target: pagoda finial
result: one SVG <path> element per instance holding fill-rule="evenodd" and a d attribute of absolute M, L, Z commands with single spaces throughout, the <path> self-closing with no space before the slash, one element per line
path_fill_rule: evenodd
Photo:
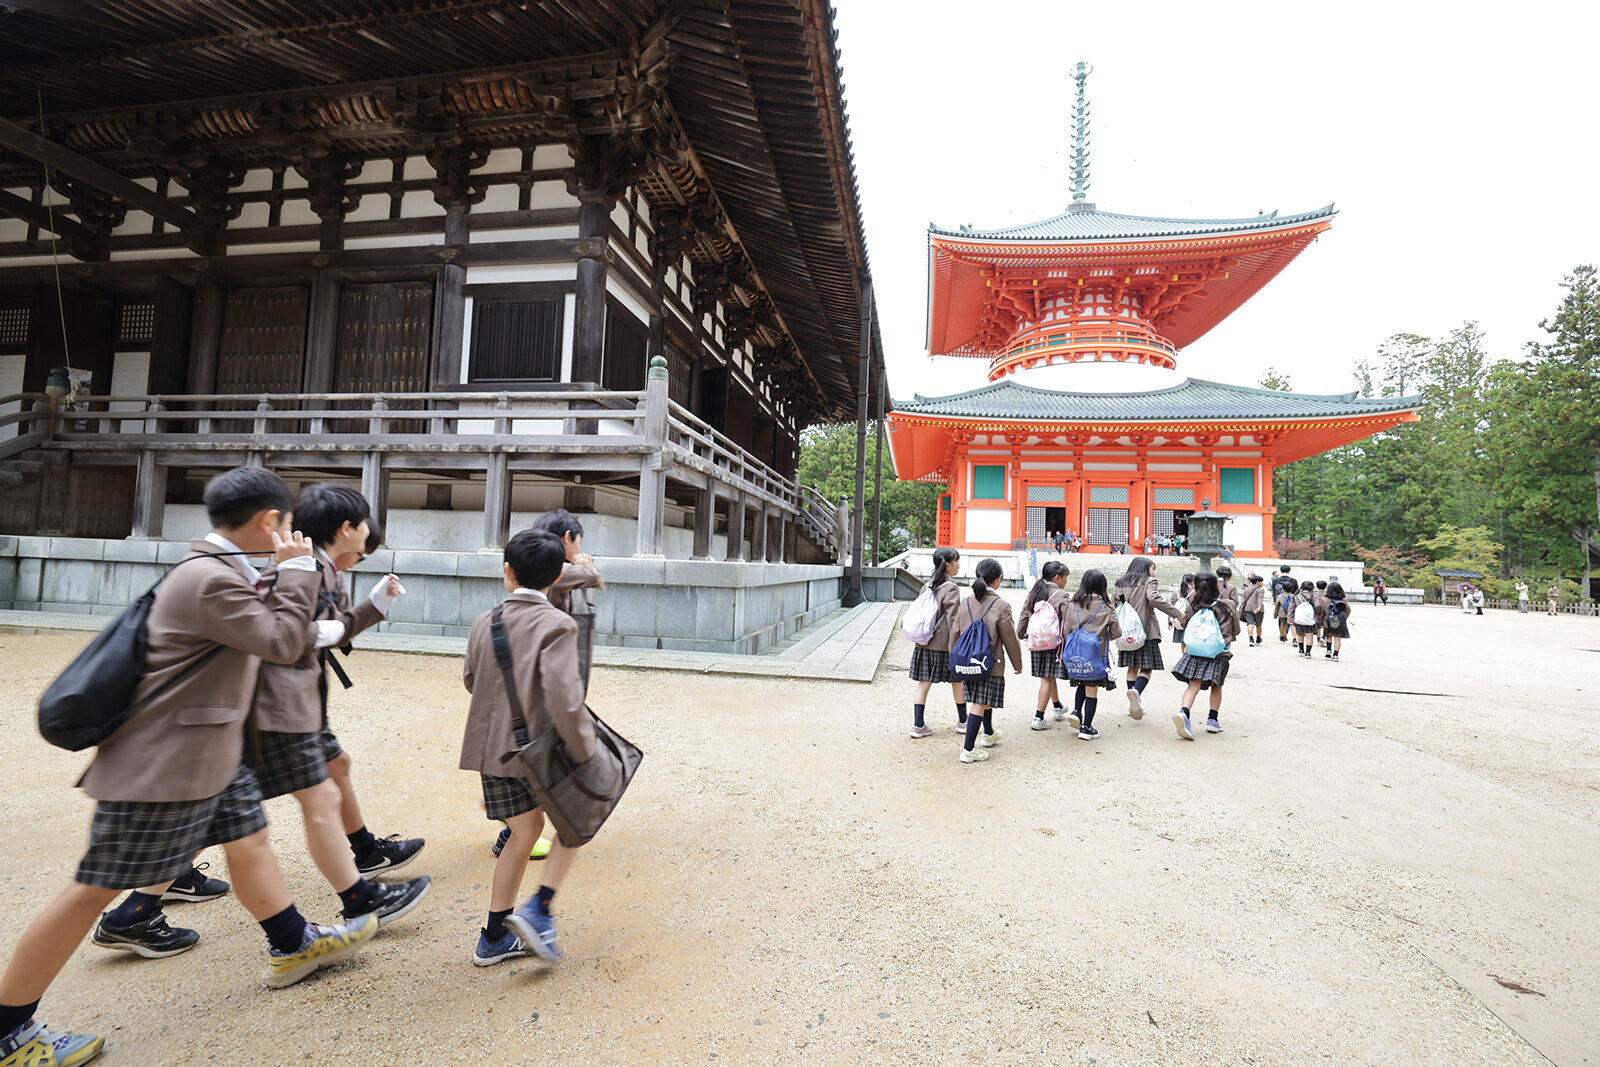
<path fill-rule="evenodd" d="M 1074 129 L 1071 168 L 1071 209 L 1079 211 L 1093 210 L 1093 205 L 1086 202 L 1089 179 L 1089 155 L 1088 138 L 1090 125 L 1089 116 L 1089 107 L 1086 94 L 1086 81 L 1093 68 L 1081 60 L 1077 63 L 1074 79 L 1076 83 L 1076 99 L 1074 109 Z"/>

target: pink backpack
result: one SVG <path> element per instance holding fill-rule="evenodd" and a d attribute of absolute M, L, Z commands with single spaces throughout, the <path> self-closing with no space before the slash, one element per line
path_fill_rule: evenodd
<path fill-rule="evenodd" d="M 1028 646 L 1031 651 L 1053 650 L 1061 645 L 1062 637 L 1059 617 L 1054 607 L 1046 600 L 1041 600 L 1034 608 L 1028 622 Z"/>

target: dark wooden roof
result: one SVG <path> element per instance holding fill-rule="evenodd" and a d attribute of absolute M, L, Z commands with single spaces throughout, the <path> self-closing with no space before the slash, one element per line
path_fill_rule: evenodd
<path fill-rule="evenodd" d="M 662 109 L 681 130 L 664 131 L 704 175 L 773 310 L 822 395 L 810 416 L 827 419 L 853 414 L 859 365 L 860 305 L 857 289 L 867 264 L 831 11 L 823 0 L 119 0 L 116 4 L 39 0 L 0 8 L 0 115 L 37 132 L 41 94 L 47 136 L 130 177 L 158 173 L 176 155 L 201 148 L 255 166 L 288 107 L 285 94 L 321 93 L 336 104 L 350 85 L 369 90 L 351 106 L 386 112 L 340 135 L 342 150 L 378 157 L 426 145 L 440 130 L 399 109 L 407 97 L 440 92 L 429 76 L 516 67 L 533 92 L 524 109 L 502 117 L 441 109 L 477 143 L 493 145 L 555 139 L 548 100 L 558 85 L 566 101 L 626 94 L 639 83 L 639 60 L 664 40 L 668 64 Z M 32 159 L 0 152 L 0 183 L 25 184 L 37 171 Z M 64 10 L 85 14 L 78 18 L 40 12 Z M 874 341 L 874 361 L 881 370 L 881 343 Z M 597 107 L 590 123 L 613 117 Z M 238 111 L 215 107 L 225 97 Z"/>

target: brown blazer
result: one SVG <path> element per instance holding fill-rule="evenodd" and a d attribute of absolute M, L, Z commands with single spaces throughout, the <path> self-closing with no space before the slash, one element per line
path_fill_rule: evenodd
<path fill-rule="evenodd" d="M 935 589 L 935 595 L 938 601 L 941 615 L 934 632 L 924 647 L 933 651 L 948 652 L 958 631 L 954 630 L 953 623 L 955 613 L 962 600 L 961 587 L 951 578 Z M 926 582 L 924 588 L 928 587 Z"/>
<path fill-rule="evenodd" d="M 1242 600 L 1240 606 L 1241 612 L 1261 612 L 1263 607 L 1265 592 L 1265 586 L 1261 583 L 1252 583 L 1244 588 Z"/>
<path fill-rule="evenodd" d="M 1241 609 L 1241 597 L 1240 590 L 1230 582 L 1224 582 L 1219 579 L 1219 597 L 1228 600 L 1236 612 Z"/>
<path fill-rule="evenodd" d="M 550 602 L 568 615 L 572 613 L 572 593 L 578 589 L 601 588 L 603 584 L 600 572 L 593 565 L 570 563 L 564 563 L 561 574 L 550 590 Z"/>
<path fill-rule="evenodd" d="M 187 563 L 175 569 L 159 588 L 148 620 L 146 672 L 134 690 L 132 717 L 102 743 L 78 785 L 97 800 L 159 802 L 198 800 L 214 796 L 228 786 L 241 762 L 245 719 L 250 712 L 261 660 L 284 664 L 300 660 L 314 642 L 317 574 L 293 569 L 283 571 L 263 597 L 245 575 L 237 556 Z M 194 540 L 188 558 L 221 551 L 205 540 Z"/>
<path fill-rule="evenodd" d="M 1103 652 L 1109 653 L 1110 641 L 1121 635 L 1121 628 L 1116 618 L 1114 608 L 1097 596 L 1091 596 L 1087 606 L 1081 608 L 1072 601 L 1070 594 L 1063 589 L 1061 599 L 1052 598 L 1060 618 L 1063 640 L 1070 633 L 1083 629 L 1100 637 Z"/>
<path fill-rule="evenodd" d="M 262 731 L 303 734 L 319 731 L 326 722 L 326 688 L 324 684 L 323 653 L 334 654 L 334 649 L 317 650 L 313 645 L 300 660 L 292 664 L 262 664 L 255 702 L 255 726 Z M 345 623 L 345 634 L 339 645 L 345 646 L 359 633 L 381 621 L 384 615 L 366 598 L 353 608 L 341 574 L 319 556 L 319 599 L 315 618 L 336 620 Z M 273 564 L 262 571 L 262 589 L 268 588 L 279 573 Z M 332 607 L 324 606 L 331 597 Z"/>
<path fill-rule="evenodd" d="M 1111 593 L 1114 602 L 1119 603 L 1125 600 L 1138 613 L 1146 634 L 1147 641 L 1161 641 L 1162 632 L 1157 614 L 1158 610 L 1181 624 L 1183 620 L 1183 614 L 1163 593 L 1155 576 L 1151 573 L 1143 584 L 1129 589 L 1114 586 Z"/>
<path fill-rule="evenodd" d="M 985 597 L 981 604 L 971 595 L 961 600 L 955 611 L 949 615 L 952 634 L 959 636 L 975 621 L 982 618 L 995 652 L 994 662 L 990 672 L 991 676 L 1003 676 L 1006 656 L 1010 656 L 1014 669 L 1020 671 L 1022 667 L 1022 651 L 1017 635 L 1011 605 L 996 591 Z"/>
<path fill-rule="evenodd" d="M 512 657 L 512 671 L 530 731 L 535 735 L 552 724 L 576 761 L 583 762 L 594 754 L 596 742 L 592 719 L 586 707 L 578 664 L 577 623 L 539 594 L 514 591 L 503 604 L 503 620 Z M 518 777 L 520 764 L 502 762 L 515 747 L 510 706 L 501 670 L 496 662 L 491 634 L 491 611 L 477 616 L 471 629 L 463 670 L 463 683 L 471 695 L 459 767 L 498 777 Z"/>

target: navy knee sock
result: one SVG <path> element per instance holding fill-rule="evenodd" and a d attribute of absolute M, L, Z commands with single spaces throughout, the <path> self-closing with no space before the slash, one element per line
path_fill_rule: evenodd
<path fill-rule="evenodd" d="M 959 702 L 955 704 L 958 717 L 958 723 L 964 725 L 968 722 L 968 717 L 967 704 L 964 702 Z"/>
<path fill-rule="evenodd" d="M 347 916 L 362 913 L 369 910 L 368 906 L 375 891 L 372 883 L 359 876 L 357 882 L 345 891 L 340 891 L 338 895 L 342 903 L 344 912 Z"/>
<path fill-rule="evenodd" d="M 488 912 L 488 920 L 485 930 L 485 934 L 492 943 L 504 938 L 507 932 L 504 922 L 505 918 L 511 914 L 512 908 L 503 910 L 492 910 Z"/>
<path fill-rule="evenodd" d="M 981 724 L 981 718 L 975 714 L 967 717 L 965 725 L 966 729 L 964 743 L 964 749 L 968 751 L 973 750 Z"/>
<path fill-rule="evenodd" d="M 7 1037 L 16 1030 L 32 1020 L 39 1004 L 37 1000 L 28 1004 L 18 1005 L 0 1005 L 0 1039 Z"/>
<path fill-rule="evenodd" d="M 147 894 L 135 891 L 130 893 L 119 906 L 104 918 L 109 926 L 125 928 L 146 921 L 162 910 L 159 896 Z"/>
<path fill-rule="evenodd" d="M 919 703 L 913 705 L 914 717 L 914 726 L 920 729 L 925 726 L 925 705 Z"/>
<path fill-rule="evenodd" d="M 1082 720 L 1082 725 L 1086 727 L 1091 726 L 1098 706 L 1098 697 L 1087 697 L 1084 702 Z"/>
<path fill-rule="evenodd" d="M 266 935 L 272 948 L 280 954 L 290 954 L 300 951 L 304 941 L 304 936 L 308 924 L 292 903 L 289 907 L 259 923 Z"/>
<path fill-rule="evenodd" d="M 982 715 L 982 729 L 984 734 L 991 735 L 994 733 L 992 719 L 995 710 L 991 709 Z"/>
<path fill-rule="evenodd" d="M 1074 704 L 1075 710 L 1081 713 L 1084 707 L 1086 696 L 1086 690 L 1081 687 L 1074 687 Z"/>
<path fill-rule="evenodd" d="M 1148 676 L 1139 675 L 1132 683 L 1133 689 L 1141 694 L 1149 683 L 1150 679 Z"/>

